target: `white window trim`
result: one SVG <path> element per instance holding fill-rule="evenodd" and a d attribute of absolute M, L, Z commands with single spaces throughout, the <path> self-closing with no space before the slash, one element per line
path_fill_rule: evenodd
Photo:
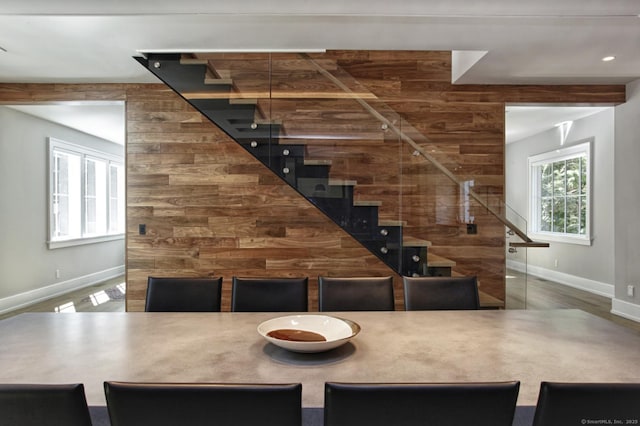
<path fill-rule="evenodd" d="M 537 240 L 548 242 L 556 242 L 590 246 L 593 240 L 591 237 L 591 193 L 593 184 L 592 179 L 592 146 L 593 138 L 586 141 L 584 140 L 573 145 L 560 148 L 560 149 L 544 153 L 529 157 L 528 161 L 529 177 L 529 198 L 528 196 L 530 217 L 529 224 L 529 233 L 531 237 Z M 536 166 L 544 163 L 560 161 L 575 157 L 575 155 L 586 151 L 587 161 L 586 160 L 588 185 L 586 197 L 587 201 L 586 222 L 586 231 L 585 235 L 576 235 L 539 231 L 537 228 L 539 224 L 539 217 L 536 199 L 540 190 L 535 170 Z"/>
<path fill-rule="evenodd" d="M 83 245 L 119 240 L 124 240 L 125 236 L 124 232 L 77 238 L 51 240 L 53 216 L 53 210 L 52 212 L 54 183 L 52 177 L 52 169 L 54 162 L 54 150 L 56 149 L 80 155 L 107 161 L 107 164 L 116 163 L 124 165 L 124 159 L 118 156 L 61 140 L 49 136 L 48 141 L 48 157 L 47 170 L 48 192 L 47 196 L 48 200 L 47 243 L 48 249 L 55 249 Z M 84 217 L 84 202 L 83 204 L 81 217 Z"/>

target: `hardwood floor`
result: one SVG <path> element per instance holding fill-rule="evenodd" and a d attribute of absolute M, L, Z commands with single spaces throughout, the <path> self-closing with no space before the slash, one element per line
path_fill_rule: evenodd
<path fill-rule="evenodd" d="M 0 319 L 2 319 L 25 312 L 125 312 L 125 301 L 126 285 L 124 279 L 124 275 L 104 282 L 75 291 L 20 309 L 6 313 L 0 315 Z"/>
<path fill-rule="evenodd" d="M 524 309 L 526 300 L 526 309 L 540 310 L 549 309 L 580 309 L 632 329 L 640 333 L 640 323 L 611 314 L 611 300 L 607 298 L 546 280 L 531 276 L 527 276 L 525 293 L 525 279 L 524 274 L 508 269 L 507 276 L 506 303 L 507 309 Z M 123 276 L 61 296 L 21 309 L 0 315 L 2 319 L 25 312 L 124 312 L 126 286 Z"/>
<path fill-rule="evenodd" d="M 553 309 L 580 309 L 584 311 L 633 329 L 640 332 L 640 323 L 620 317 L 611 313 L 611 299 L 601 296 L 543 279 L 529 275 L 526 281 L 526 297 L 525 293 L 525 283 L 524 274 L 513 270 L 507 270 L 506 309 L 524 309 L 526 300 L 526 309 L 536 310 Z"/>

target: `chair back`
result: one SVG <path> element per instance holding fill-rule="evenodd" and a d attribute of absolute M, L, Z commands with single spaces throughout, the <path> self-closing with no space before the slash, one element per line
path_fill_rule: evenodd
<path fill-rule="evenodd" d="M 479 298 L 477 280 L 475 276 L 467 276 L 463 277 L 403 277 L 405 310 L 470 310 L 479 309 Z"/>
<path fill-rule="evenodd" d="M 79 384 L 0 384 L 0 424 L 9 426 L 92 426 L 83 385 Z"/>
<path fill-rule="evenodd" d="M 222 277 L 212 278 L 170 277 L 148 277 L 148 283 L 146 297 L 145 312 L 216 312 L 220 311 L 221 301 Z"/>
<path fill-rule="evenodd" d="M 640 419 L 640 383 L 572 383 L 542 382 L 534 417 L 533 426 L 558 426 L 588 424 L 637 424 Z M 615 423 L 617 419 L 620 423 Z"/>
<path fill-rule="evenodd" d="M 319 276 L 318 281 L 318 297 L 319 311 L 393 311 L 395 305 L 393 289 L 393 279 L 391 276 L 387 277 L 354 277 L 350 278 L 330 277 Z"/>
<path fill-rule="evenodd" d="M 230 426 L 301 426 L 301 384 L 217 384 L 205 383 L 185 384 L 157 383 L 105 382 L 104 386 L 109 414 L 112 426 L 195 426 L 209 425 Z"/>
<path fill-rule="evenodd" d="M 231 312 L 303 312 L 308 311 L 308 277 L 300 278 L 243 278 L 233 276 L 232 287 Z"/>
<path fill-rule="evenodd" d="M 349 426 L 356 425 L 379 426 L 422 426 L 426 425 L 449 426 L 512 426 L 519 388 L 519 382 L 513 382 L 477 383 L 439 383 L 435 384 L 425 383 L 400 384 L 386 383 L 341 383 L 329 382 L 325 384 L 325 403 L 324 410 L 325 426 Z"/>

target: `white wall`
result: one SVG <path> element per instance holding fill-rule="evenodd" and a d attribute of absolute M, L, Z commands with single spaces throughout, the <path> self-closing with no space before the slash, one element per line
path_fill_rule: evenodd
<path fill-rule="evenodd" d="M 92 284 L 106 278 L 124 273 L 125 244 L 122 240 L 50 250 L 47 247 L 48 212 L 47 205 L 47 160 L 48 156 L 47 137 L 53 137 L 73 143 L 86 145 L 117 155 L 123 155 L 123 147 L 87 134 L 4 107 L 0 106 L 0 198 L 2 202 L 0 210 L 0 313 L 71 289 Z M 60 277 L 56 279 L 56 270 L 60 270 Z"/>
<path fill-rule="evenodd" d="M 616 146 L 615 155 L 615 202 L 616 206 L 615 217 L 615 296 L 612 306 L 612 312 L 635 320 L 640 321 L 640 186 L 640 79 L 627 85 L 627 102 L 616 108 L 615 127 Z M 635 286 L 634 296 L 627 296 L 627 285 Z"/>
<path fill-rule="evenodd" d="M 592 245 L 588 246 L 551 242 L 549 248 L 531 248 L 526 250 L 520 249 L 517 255 L 509 254 L 507 258 L 508 266 L 520 269 L 526 260 L 528 267 L 528 273 L 611 297 L 613 296 L 615 277 L 614 246 L 614 165 L 615 117 L 614 109 L 612 108 L 574 122 L 564 146 L 569 146 L 593 137 L 592 152 Z M 556 128 L 510 144 L 506 145 L 506 203 L 530 223 L 528 207 L 528 157 L 560 148 L 560 128 Z"/>

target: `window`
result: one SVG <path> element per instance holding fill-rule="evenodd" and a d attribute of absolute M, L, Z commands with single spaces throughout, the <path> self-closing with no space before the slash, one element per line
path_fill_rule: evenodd
<path fill-rule="evenodd" d="M 530 191 L 531 219 L 531 233 L 540 239 L 554 241 L 590 245 L 590 163 L 591 141 L 581 144 L 534 156 L 529 158 L 529 165 L 531 180 Z"/>
<path fill-rule="evenodd" d="M 124 230 L 124 169 L 121 158 L 105 153 L 50 138 L 49 142 L 50 210 L 50 227 L 49 248 L 56 248 L 79 244 L 98 242 L 122 237 Z"/>

